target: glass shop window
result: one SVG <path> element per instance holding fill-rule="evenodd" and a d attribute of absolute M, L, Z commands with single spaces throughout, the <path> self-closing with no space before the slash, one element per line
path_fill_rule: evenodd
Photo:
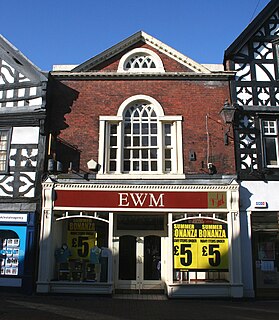
<path fill-rule="evenodd" d="M 64 281 L 95 282 L 108 282 L 108 266 L 111 253 L 108 247 L 108 223 L 96 219 L 86 218 L 70 218 L 64 220 L 56 221 L 55 226 L 55 234 L 57 238 L 54 239 L 55 245 L 54 255 L 55 259 L 55 274 L 53 280 Z"/>
<path fill-rule="evenodd" d="M 173 282 L 191 283 L 229 282 L 229 257 L 228 234 L 228 230 L 226 221 L 204 218 L 198 217 L 200 218 L 177 220 L 173 223 Z"/>

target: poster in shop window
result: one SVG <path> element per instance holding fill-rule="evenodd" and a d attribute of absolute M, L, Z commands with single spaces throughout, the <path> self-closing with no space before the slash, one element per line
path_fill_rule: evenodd
<path fill-rule="evenodd" d="M 95 230 L 95 224 L 92 219 L 87 218 L 83 219 L 76 218 L 78 219 L 71 219 L 68 223 L 68 246 L 71 252 L 71 259 L 89 259 L 90 255 L 90 250 L 95 244 L 97 240 L 97 234 Z"/>
<path fill-rule="evenodd" d="M 26 226 L 12 226 L 6 225 L 8 226 L 1 226 L 0 231 L 0 255 L 1 273 L 1 277 L 8 277 L 21 276 L 24 271 L 24 263 L 26 244 Z"/>
<path fill-rule="evenodd" d="M 173 237 L 174 259 L 174 269 L 187 270 L 199 270 L 204 271 L 211 270 L 228 271 L 228 241 L 227 226 L 226 224 L 192 223 L 175 223 L 173 226 Z"/>

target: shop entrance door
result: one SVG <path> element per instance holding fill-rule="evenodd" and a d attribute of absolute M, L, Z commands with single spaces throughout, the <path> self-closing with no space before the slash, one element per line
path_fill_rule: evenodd
<path fill-rule="evenodd" d="M 136 290 L 140 293 L 141 291 L 162 289 L 163 287 L 161 279 L 161 237 L 153 235 L 146 236 L 124 235 L 119 237 L 118 260 L 118 280 L 116 283 L 116 289 Z"/>

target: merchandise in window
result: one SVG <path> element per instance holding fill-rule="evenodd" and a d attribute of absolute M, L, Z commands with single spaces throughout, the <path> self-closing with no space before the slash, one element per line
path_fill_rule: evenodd
<path fill-rule="evenodd" d="M 55 239 L 55 248 L 54 252 L 55 262 L 55 274 L 52 280 L 65 281 L 94 282 L 107 282 L 108 272 L 108 258 L 111 254 L 107 246 L 108 228 L 107 223 L 87 218 L 74 218 L 60 221 L 55 224 L 55 228 L 61 236 L 60 239 Z"/>

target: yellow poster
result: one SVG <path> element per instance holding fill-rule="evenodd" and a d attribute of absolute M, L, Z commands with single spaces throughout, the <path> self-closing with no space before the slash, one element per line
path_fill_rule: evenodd
<path fill-rule="evenodd" d="M 71 252 L 71 259 L 89 259 L 90 255 L 90 249 L 95 245 L 97 238 L 97 234 L 95 230 L 95 225 L 92 219 L 82 219 L 76 218 L 78 219 L 73 219 L 68 222 L 68 231 L 67 236 L 68 242 L 68 246 Z"/>
<path fill-rule="evenodd" d="M 194 270 L 228 270 L 228 245 L 227 224 L 194 224 L 196 223 L 188 224 L 174 224 L 173 229 L 174 261 L 174 269 Z"/>

